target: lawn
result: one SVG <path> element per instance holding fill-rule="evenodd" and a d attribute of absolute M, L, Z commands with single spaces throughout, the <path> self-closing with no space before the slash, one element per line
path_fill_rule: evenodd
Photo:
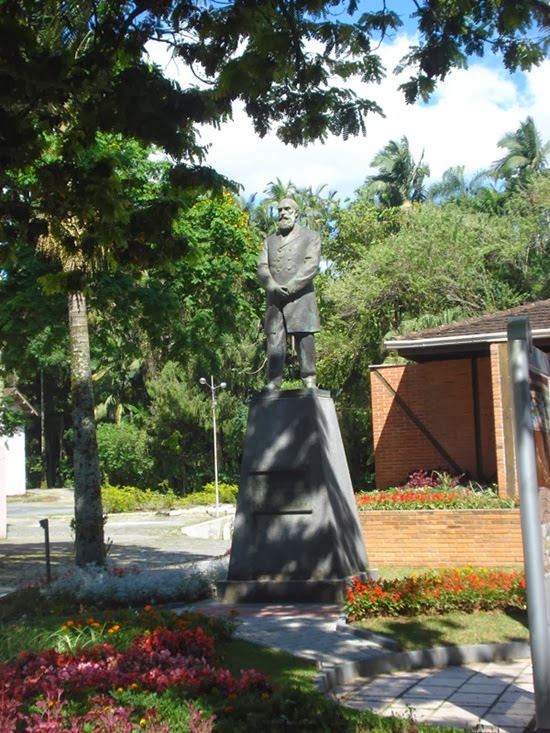
<path fill-rule="evenodd" d="M 317 671 L 315 665 L 288 654 L 257 646 L 231 637 L 231 622 L 190 614 L 185 615 L 183 628 L 179 616 L 173 612 L 149 608 L 77 613 L 74 606 L 66 608 L 47 603 L 35 596 L 36 591 L 27 591 L 22 596 L 1 603 L 4 632 L 0 644 L 0 683 L 5 685 L 20 681 L 17 694 L 0 696 L 0 719 L 3 723 L 2 733 L 32 733 L 39 731 L 82 733 L 113 733 L 137 731 L 152 733 L 210 733 L 307 731 L 339 733 L 413 733 L 433 731 L 405 720 L 383 718 L 372 713 L 345 709 L 316 691 L 314 682 Z M 9 707 L 24 689 L 23 719 L 9 728 Z M 132 678 L 132 669 L 138 670 L 142 660 L 137 653 L 146 649 L 146 664 L 150 663 L 149 655 L 157 655 L 155 664 Z M 165 665 L 173 659 L 174 645 L 181 657 L 178 664 L 186 667 L 184 675 Z M 90 680 L 78 683 L 76 670 L 89 670 L 98 666 Z M 34 651 L 23 666 L 17 661 L 20 650 Z M 106 676 L 113 673 L 115 662 L 121 670 L 116 682 L 108 682 Z M 164 684 L 158 670 L 166 675 L 175 674 L 174 683 Z M 174 635 L 183 629 L 187 637 L 183 643 Z M 242 675 L 241 670 L 255 669 L 253 676 Z M 43 658 L 48 669 L 46 676 L 41 666 Z M 132 665 L 125 664 L 126 655 L 130 655 Z M 194 654 L 207 655 L 198 661 Z M 58 672 L 63 684 L 56 682 Z M 42 686 L 46 678 L 51 686 Z"/>
<path fill-rule="evenodd" d="M 469 613 L 456 611 L 438 616 L 424 614 L 413 617 L 377 617 L 355 622 L 353 625 L 371 632 L 387 636 L 398 642 L 404 651 L 446 646 L 457 646 L 517 641 L 529 642 L 529 631 L 527 625 L 527 613 L 519 611 L 513 614 L 502 612 L 483 612 Z"/>

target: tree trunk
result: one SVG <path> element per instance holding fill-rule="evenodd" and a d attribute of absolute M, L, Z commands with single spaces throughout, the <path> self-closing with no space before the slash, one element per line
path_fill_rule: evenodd
<path fill-rule="evenodd" d="M 74 445 L 75 538 L 76 565 L 83 566 L 91 564 L 103 565 L 105 560 L 104 533 L 99 466 L 90 358 L 88 324 L 85 296 L 81 292 L 68 295 L 70 345 L 71 357 L 71 390 L 73 413 Z"/>

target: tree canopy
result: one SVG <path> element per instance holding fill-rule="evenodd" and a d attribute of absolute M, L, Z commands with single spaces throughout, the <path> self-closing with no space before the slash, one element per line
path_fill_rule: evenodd
<path fill-rule="evenodd" d="M 202 363 L 221 363 L 220 351 L 214 348 L 206 358 L 196 343 L 217 335 L 236 366 L 234 374 L 255 373 L 259 364 L 247 364 L 243 342 L 256 355 L 254 335 L 258 305 L 250 275 L 254 240 L 228 201 L 216 205 L 211 197 L 234 190 L 237 185 L 207 167 L 197 125 L 216 125 L 231 115 L 235 102 L 242 102 L 259 136 L 274 128 L 283 142 L 300 146 L 334 133 L 345 138 L 365 131 L 369 113 L 384 113 L 372 99 L 354 94 L 349 80 L 379 81 L 384 73 L 377 47 L 379 40 L 402 24 L 403 3 L 380 0 L 362 8 L 355 0 L 231 0 L 222 4 L 211 0 L 49 0 L 0 0 L 0 260 L 7 340 L 21 322 L 29 340 L 29 361 L 41 369 L 60 368 L 54 356 L 68 345 L 71 361 L 75 472 L 77 562 L 103 562 L 102 522 L 92 380 L 94 345 L 89 346 L 89 325 L 110 324 L 130 292 L 137 297 L 128 318 L 149 368 L 159 356 L 167 387 L 179 396 L 188 393 Z M 464 66 L 468 56 L 497 50 L 507 69 L 527 68 L 543 60 L 548 44 L 549 10 L 546 2 L 416 0 L 412 17 L 418 28 L 418 42 L 402 62 L 412 75 L 402 87 L 408 102 L 427 97 L 452 68 Z M 145 49 L 153 38 L 164 43 L 206 84 L 181 86 L 148 61 Z M 336 219 L 333 203 L 311 188 L 303 192 L 304 214 L 316 227 L 328 211 Z M 368 225 L 381 239 L 408 231 L 396 215 L 378 216 L 371 213 Z M 200 358 L 181 369 L 169 369 L 168 347 L 192 342 Z M 364 242 L 347 241 L 338 265 L 366 269 Z M 408 310 L 401 291 L 392 284 L 378 295 L 394 305 L 394 315 Z M 111 379 L 110 385 L 120 404 L 129 404 L 128 379 Z M 373 316 L 372 344 L 394 320 L 379 312 Z M 169 298 L 182 297 L 182 306 L 170 324 Z M 36 354 L 48 335 L 52 338 L 50 360 Z M 25 325 L 16 308 L 40 317 L 32 328 Z M 68 330 L 59 329 L 60 307 L 68 307 Z M 163 323 L 156 334 L 146 326 L 153 312 Z M 116 350 L 117 339 L 103 339 L 104 357 Z M 141 373 L 132 357 L 124 362 L 128 372 Z M 412 180 L 413 192 L 421 189 L 420 169 Z M 337 369 L 343 386 L 348 381 L 345 364 Z M 230 344 L 220 332 L 222 322 L 231 333 Z M 40 312 L 40 299 L 47 294 L 50 304 Z M 170 404 L 156 390 L 157 405 Z M 138 380 L 143 391 L 150 372 Z M 50 383 L 67 383 L 58 373 Z M 428 286 L 419 287 L 419 303 Z M 234 328 L 240 316 L 247 326 Z M 413 252 L 404 245 L 395 252 Z M 324 234 L 334 239 L 331 227 Z"/>

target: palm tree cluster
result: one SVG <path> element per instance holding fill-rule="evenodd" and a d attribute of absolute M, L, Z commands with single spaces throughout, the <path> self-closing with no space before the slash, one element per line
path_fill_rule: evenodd
<path fill-rule="evenodd" d="M 509 187 L 524 185 L 531 175 L 543 172 L 547 167 L 550 154 L 550 140 L 544 143 L 532 117 L 528 116 L 515 131 L 507 132 L 497 143 L 498 147 L 506 150 L 506 154 L 488 169 L 477 172 L 468 180 L 463 165 L 453 166 L 444 172 L 441 180 L 427 187 L 426 181 L 430 174 L 429 165 L 425 163 L 423 151 L 418 161 L 414 159 L 407 136 L 403 136 L 399 141 L 391 140 L 376 154 L 370 164 L 379 171 L 367 177 L 360 193 L 385 207 L 390 208 L 432 200 L 440 203 L 468 198 L 478 198 L 482 208 L 489 209 L 494 208 L 494 203 L 503 187 L 502 183 Z"/>
<path fill-rule="evenodd" d="M 508 180 L 515 178 L 521 181 L 531 174 L 543 172 L 547 167 L 550 154 L 550 140 L 544 143 L 532 117 L 528 116 L 516 131 L 508 132 L 499 140 L 498 147 L 508 150 L 506 154 L 492 165 L 493 177 Z"/>
<path fill-rule="evenodd" d="M 297 202 L 299 223 L 321 233 L 328 233 L 327 230 L 333 218 L 333 210 L 337 205 L 337 191 L 329 190 L 324 196 L 326 184 L 321 185 L 314 189 L 310 187 L 299 187 L 291 181 L 283 182 L 279 177 L 269 183 L 264 192 L 264 197 L 256 204 L 257 194 L 253 194 L 248 200 L 240 199 L 240 204 L 248 216 L 250 225 L 259 236 L 264 237 L 275 230 L 277 218 L 277 203 L 285 198 L 291 198 Z"/>

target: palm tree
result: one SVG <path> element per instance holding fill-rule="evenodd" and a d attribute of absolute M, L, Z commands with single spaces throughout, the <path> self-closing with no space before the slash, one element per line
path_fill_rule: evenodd
<path fill-rule="evenodd" d="M 492 164 L 492 172 L 494 177 L 507 179 L 518 178 L 522 180 L 527 176 L 533 173 L 541 173 L 547 166 L 550 153 L 550 140 L 544 143 L 532 117 L 528 116 L 515 132 L 507 132 L 498 142 L 498 147 L 508 149 L 506 155 Z"/>
<path fill-rule="evenodd" d="M 406 202 L 419 202 L 425 199 L 424 179 L 429 175 L 429 166 L 423 162 L 423 152 L 418 162 L 415 161 L 411 153 L 407 137 L 403 136 L 399 142 L 391 140 L 380 150 L 371 162 L 371 166 L 378 168 L 379 174 L 367 177 L 363 191 L 387 207 L 394 207 L 401 206 Z"/>
<path fill-rule="evenodd" d="M 276 206 L 278 202 L 284 198 L 291 198 L 296 201 L 298 208 L 298 220 L 301 225 L 306 226 L 321 233 L 323 238 L 330 236 L 331 222 L 334 217 L 334 212 L 338 205 L 336 198 L 336 191 L 330 190 L 325 197 L 323 192 L 327 184 L 321 184 L 314 190 L 312 186 L 304 187 L 298 187 L 291 180 L 285 185 L 278 177 L 275 182 L 270 182 L 265 191 L 267 198 L 262 200 L 253 210 L 250 220 L 255 231 L 264 237 L 276 228 L 277 217 Z"/>
<path fill-rule="evenodd" d="M 477 197 L 492 179 L 486 171 L 479 171 L 472 178 L 467 179 L 465 175 L 465 165 L 449 167 L 443 174 L 441 181 L 432 184 L 428 190 L 427 198 L 440 203 L 455 201 Z"/>
<path fill-rule="evenodd" d="M 322 231 L 327 225 L 328 220 L 331 218 L 331 210 L 335 204 L 336 191 L 331 190 L 327 192 L 327 196 L 323 197 L 322 192 L 326 188 L 326 184 L 322 184 L 313 190 L 312 186 L 296 189 L 294 198 L 296 199 L 299 209 L 299 220 L 301 224 L 306 225 L 310 228 L 317 231 Z"/>
<path fill-rule="evenodd" d="M 265 203 L 269 206 L 274 206 L 281 200 L 285 198 L 295 198 L 296 192 L 297 190 L 295 184 L 290 180 L 285 184 L 279 177 L 274 182 L 270 181 L 267 188 L 264 191 L 268 198 Z"/>

